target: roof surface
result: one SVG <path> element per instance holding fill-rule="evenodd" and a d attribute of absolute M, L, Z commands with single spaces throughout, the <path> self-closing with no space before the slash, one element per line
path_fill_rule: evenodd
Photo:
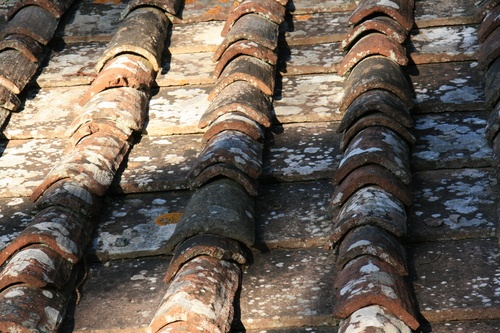
<path fill-rule="evenodd" d="M 411 112 L 416 140 L 410 151 L 413 204 L 407 208 L 408 230 L 402 241 L 406 247 L 409 279 L 421 314 L 422 332 L 496 332 L 500 327 L 500 291 L 497 226 L 499 193 L 493 152 L 483 133 L 492 109 L 485 101 L 485 74 L 478 69 L 480 19 L 474 1 L 415 1 L 415 24 L 406 43 L 409 62 L 405 69 L 411 82 L 414 106 Z M 346 82 L 336 72 L 345 54 L 338 48 L 350 29 L 347 20 L 356 6 L 355 1 L 295 1 L 287 2 L 288 13 L 282 27 L 274 101 L 274 124 L 266 133 L 258 194 L 255 199 L 257 229 L 252 263 L 244 273 L 236 308 L 235 331 L 264 332 L 332 332 L 340 322 L 331 315 L 335 302 L 334 282 L 339 272 L 336 251 L 323 248 L 334 231 L 330 202 L 336 189 L 331 181 L 344 154 L 340 148 L 344 136 L 337 131 L 344 114 L 340 109 Z M 174 19 L 149 105 L 147 120 L 109 190 L 88 249 L 78 269 L 82 272 L 60 332 L 137 332 L 148 327 L 169 285 L 162 282 L 172 254 L 165 247 L 175 228 L 175 223 L 155 223 L 156 218 L 171 213 L 183 213 L 193 191 L 189 191 L 188 174 L 205 144 L 198 122 L 210 103 L 207 99 L 215 84 L 213 55 L 223 40 L 220 34 L 233 2 L 200 0 L 186 2 L 180 19 Z M 20 95 L 23 107 L 12 113 L 3 125 L 0 146 L 0 248 L 4 249 L 31 222 L 33 205 L 28 198 L 63 155 L 69 140 L 66 131 L 84 108 L 78 103 L 94 78 L 93 69 L 117 30 L 127 1 L 78 0 L 63 17 L 49 47 L 49 54 L 30 85 Z M 0 7 L 3 14 L 14 4 L 8 1 Z"/>

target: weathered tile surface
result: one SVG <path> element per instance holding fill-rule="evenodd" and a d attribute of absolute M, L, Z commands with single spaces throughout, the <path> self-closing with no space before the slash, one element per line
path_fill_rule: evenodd
<path fill-rule="evenodd" d="M 415 125 L 413 131 L 417 139 L 412 152 L 411 162 L 414 169 L 423 170 L 446 168 L 477 167 L 486 167 L 491 165 L 492 150 L 488 143 L 484 138 L 484 130 L 489 115 L 488 112 L 454 112 L 452 113 L 446 113 L 422 115 L 415 116 Z"/>
<path fill-rule="evenodd" d="M 475 7 L 472 1 L 468 0 L 461 0 L 457 1 L 453 0 L 444 0 L 439 2 L 423 0 L 417 0 L 415 3 L 415 11 L 414 13 L 416 26 L 420 28 L 431 26 L 455 25 L 475 23 L 479 23 L 475 17 Z"/>
<path fill-rule="evenodd" d="M 495 233 L 497 226 L 498 185 L 494 169 L 486 168 L 482 169 L 463 169 L 426 171 L 418 172 L 413 175 L 413 185 L 414 203 L 409 212 L 409 241 L 428 241 L 444 239 L 459 239 L 473 237 L 492 237 Z"/>

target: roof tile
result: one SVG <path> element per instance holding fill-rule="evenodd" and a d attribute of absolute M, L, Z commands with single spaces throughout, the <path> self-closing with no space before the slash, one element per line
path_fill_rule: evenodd
<path fill-rule="evenodd" d="M 2 65 L 0 68 L 0 84 L 4 86 L 16 94 L 19 94 L 34 76 L 38 68 L 38 64 L 34 63 L 22 53 L 12 49 L 6 49 L 0 52 L 0 62 Z"/>
<path fill-rule="evenodd" d="M 493 62 L 500 56 L 500 27 L 496 27 L 481 45 L 478 56 L 478 69 L 483 70 L 488 69 Z"/>
<path fill-rule="evenodd" d="M 204 139 L 208 141 L 214 136 L 225 130 L 234 130 L 239 131 L 246 134 L 256 141 L 262 141 L 264 137 L 264 133 L 262 129 L 258 123 L 251 119 L 237 112 L 230 112 L 224 114 L 217 118 L 214 122 L 210 124 L 208 128 L 204 134 Z"/>
<path fill-rule="evenodd" d="M 485 17 L 492 9 L 500 4 L 500 0 L 485 0 L 478 4 L 477 3 L 476 18 L 477 20 L 482 21 Z"/>
<path fill-rule="evenodd" d="M 66 11 L 70 7 L 74 0 L 16 0 L 14 6 L 10 8 L 7 14 L 7 18 L 10 20 L 21 10 L 25 7 L 35 5 L 33 6 L 38 6 L 44 9 L 52 14 L 55 18 L 59 19 Z"/>
<path fill-rule="evenodd" d="M 190 187 L 192 190 L 197 189 L 201 187 L 209 182 L 222 176 L 226 177 L 235 181 L 245 188 L 249 195 L 255 196 L 258 194 L 257 181 L 248 176 L 246 173 L 234 166 L 226 163 L 217 163 L 206 168 L 190 182 Z"/>
<path fill-rule="evenodd" d="M 357 331 L 375 333 L 395 332 L 402 333 L 411 333 L 412 331 L 407 325 L 396 316 L 384 307 L 379 305 L 371 305 L 360 309 L 351 314 L 347 319 L 341 322 L 338 333 L 348 333 Z"/>
<path fill-rule="evenodd" d="M 21 106 L 21 101 L 17 95 L 9 89 L 1 85 L 0 86 L 0 107 L 7 110 L 12 111 L 17 111 Z M 1 123 L 3 126 L 3 122 L 0 121 L 0 125 Z M 2 113 L 5 114 L 9 114 L 7 113 Z"/>
<path fill-rule="evenodd" d="M 495 138 L 498 133 L 500 129 L 500 104 L 497 104 L 494 108 L 490 113 L 485 130 L 484 137 L 485 135 L 486 140 L 490 141 L 490 142 Z"/>
<path fill-rule="evenodd" d="M 38 42 L 43 45 L 47 45 L 53 36 L 58 24 L 58 19 L 48 11 L 38 6 L 28 6 L 26 7 L 22 7 L 11 19 L 6 26 L 0 33 L 0 38 L 3 38 L 8 35 L 13 34 L 19 34 L 29 36 Z"/>
<path fill-rule="evenodd" d="M 414 23 L 413 18 L 414 0 L 392 0 L 388 1 L 380 0 L 361 0 L 349 18 L 349 23 L 355 25 L 374 14 L 382 13 L 382 15 L 387 15 L 395 20 L 408 31 L 412 28 Z"/>
<path fill-rule="evenodd" d="M 492 8 L 484 18 L 482 22 L 478 31 L 478 38 L 479 42 L 483 43 L 486 39 L 500 24 L 500 6 L 494 6 L 496 7 Z"/>
<path fill-rule="evenodd" d="M 493 108 L 497 104 L 500 99 L 500 58 L 496 58 L 486 72 L 485 79 L 485 103 L 487 108 Z M 500 43 L 498 46 L 500 47 Z"/>
<path fill-rule="evenodd" d="M 354 26 L 343 40 L 341 44 L 341 49 L 345 50 L 351 47 L 355 42 L 359 38 L 366 34 L 366 33 L 374 31 L 382 33 L 388 36 L 398 43 L 403 43 L 406 39 L 408 35 L 408 31 L 403 28 L 398 22 L 391 18 L 387 16 L 376 16 L 372 18 L 361 22 L 355 26 Z"/>
<path fill-rule="evenodd" d="M 0 40 L 0 51 L 7 49 L 14 49 L 21 53 L 33 63 L 37 63 L 45 57 L 46 53 L 43 46 L 31 37 L 21 34 L 11 34 L 6 36 Z"/>
<path fill-rule="evenodd" d="M 128 14 L 134 10 L 139 7 L 145 7 L 149 6 L 151 7 L 155 7 L 164 11 L 169 14 L 176 16 L 179 12 L 184 4 L 184 0 L 131 0 L 127 5 L 123 12 L 122 12 L 120 17 L 122 20 L 126 18 Z"/>

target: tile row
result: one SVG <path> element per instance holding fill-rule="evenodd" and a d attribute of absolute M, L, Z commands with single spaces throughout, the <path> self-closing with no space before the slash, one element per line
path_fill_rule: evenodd
<path fill-rule="evenodd" d="M 329 240 L 329 247 L 336 246 L 338 250 L 337 267 L 339 271 L 334 283 L 335 292 L 334 317 L 342 319 L 339 332 L 345 333 L 378 329 L 408 332 L 419 327 L 417 308 L 409 284 L 405 252 L 400 239 L 407 235 L 407 219 L 405 207 L 412 204 L 410 161 L 410 147 L 416 140 L 411 131 L 413 123 L 410 113 L 413 103 L 410 84 L 402 67 L 408 64 L 407 52 L 403 44 L 414 24 L 413 15 L 414 2 L 410 0 L 381 1 L 377 0 L 362 0 L 358 4 L 348 21 L 354 27 L 340 45 L 347 53 L 339 67 L 339 75 L 347 75 L 344 96 L 339 109 L 346 112 L 337 131 L 344 132 L 340 148 L 345 152 L 331 181 L 336 187 L 330 203 L 335 212 L 333 232 Z"/>

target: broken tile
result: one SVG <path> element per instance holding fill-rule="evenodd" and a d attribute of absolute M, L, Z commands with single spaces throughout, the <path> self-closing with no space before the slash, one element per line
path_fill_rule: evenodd
<path fill-rule="evenodd" d="M 341 44 L 341 49 L 346 50 L 351 47 L 355 42 L 357 40 L 366 34 L 374 31 L 382 33 L 388 36 L 398 43 L 402 44 L 406 39 L 408 35 L 408 31 L 403 28 L 398 22 L 391 18 L 387 16 L 377 16 L 364 21 L 354 26 L 344 39 Z"/>
<path fill-rule="evenodd" d="M 357 331 L 364 332 L 382 333 L 386 332 L 411 333 L 412 331 L 405 323 L 384 307 L 379 305 L 370 305 L 354 312 L 346 319 L 340 322 L 339 333 L 348 333 Z"/>
<path fill-rule="evenodd" d="M 498 217 L 497 211 L 498 197 L 498 182 L 494 168 L 464 168 L 462 169 L 450 169 L 416 172 L 413 176 L 413 191 L 414 199 L 413 204 L 408 213 L 408 228 L 412 241 L 418 242 L 425 241 L 435 241 L 451 239 L 478 238 L 493 237 L 496 233 Z"/>
<path fill-rule="evenodd" d="M 4 109 L 6 110 L 4 111 L 16 111 L 20 108 L 22 103 L 17 95 L 9 89 L 2 85 L 0 85 L 0 107 Z M 5 122 L 6 116 L 7 116 L 11 114 L 11 112 L 2 112 L 3 114 L 4 120 Z M 3 126 L 4 121 L 3 123 L 2 121 L 0 126 Z"/>
<path fill-rule="evenodd" d="M 64 289 L 65 285 L 68 281 L 70 277 L 73 265 L 53 250 L 46 246 L 42 245 L 32 245 L 22 249 L 11 257 L 4 265 L 0 273 L 0 290 L 2 291 L 9 287 L 20 284 L 25 284 L 35 288 L 42 288 L 46 287 L 51 288 Z"/>
<path fill-rule="evenodd" d="M 183 215 L 178 222 L 174 233 L 167 243 L 166 249 L 170 251 L 181 242 L 192 236 L 199 234 L 212 234 L 225 237 L 239 241 L 250 247 L 254 243 L 255 235 L 255 221 L 254 202 L 243 187 L 234 181 L 229 179 L 219 179 L 207 184 L 195 192 L 187 205 Z"/>
<path fill-rule="evenodd" d="M 26 6 L 18 10 L 0 34 L 0 38 L 3 38 L 8 35 L 13 34 L 19 34 L 29 36 L 41 44 L 46 45 L 49 43 L 53 36 L 58 23 L 58 19 L 44 8 L 37 6 Z"/>
<path fill-rule="evenodd" d="M 337 213 L 334 219 L 334 228 L 333 233 L 330 237 L 328 246 L 336 245 L 352 228 L 364 225 L 372 225 L 377 226 L 386 230 L 398 237 L 404 236 L 407 230 L 406 221 L 407 220 L 405 208 L 399 200 L 389 193 L 377 187 L 369 186 L 359 190 L 352 196 L 348 200 Z"/>
<path fill-rule="evenodd" d="M 220 117 L 225 114 L 232 112 L 241 113 L 249 118 L 265 127 L 269 127 L 271 123 L 272 104 L 268 97 L 258 88 L 245 81 L 236 81 L 226 86 L 213 100 L 211 104 L 202 116 L 199 122 L 199 127 L 204 128 L 210 125 Z"/>
<path fill-rule="evenodd" d="M 452 113 L 441 113 L 415 117 L 415 125 L 413 132 L 417 138 L 416 142 L 413 146 L 411 158 L 411 163 L 413 168 L 419 170 L 427 170 L 448 168 L 481 167 L 490 167 L 492 152 L 487 140 L 484 137 L 484 132 L 489 114 L 486 112 L 454 112 Z"/>
<path fill-rule="evenodd" d="M 242 265 L 246 263 L 248 255 L 238 242 L 222 237 L 208 234 L 204 234 L 202 235 L 198 235 L 188 239 L 178 246 L 172 259 L 170 262 L 164 281 L 166 283 L 170 283 L 172 279 L 185 263 L 198 256 L 208 256 L 213 257 L 219 260 L 223 260 L 235 262 Z"/>
<path fill-rule="evenodd" d="M 22 53 L 12 49 L 7 49 L 0 52 L 0 62 L 3 64 L 0 70 L 0 84 L 16 94 L 20 94 L 24 88 L 31 80 L 37 71 L 38 65 L 34 63 Z"/>
<path fill-rule="evenodd" d="M 254 13 L 262 16 L 266 18 L 266 19 L 279 25 L 283 22 L 285 14 L 285 7 L 281 5 L 276 1 L 256 0 L 246 0 L 233 7 L 231 12 L 227 19 L 224 27 L 221 33 L 221 36 L 226 36 L 233 26 L 241 17 L 250 13 Z"/>
<path fill-rule="evenodd" d="M 386 168 L 401 180 L 405 184 L 409 184 L 411 180 L 411 176 L 409 160 L 409 149 L 408 145 L 403 139 L 390 129 L 382 127 L 368 127 L 359 132 L 352 140 L 346 150 L 342 159 L 339 164 L 339 168 L 333 177 L 332 181 L 334 185 L 339 184 L 352 170 L 363 165 L 372 163 L 381 165 Z"/>
<path fill-rule="evenodd" d="M 81 114 L 77 116 L 69 126 L 66 132 L 66 136 L 70 137 L 82 126 L 93 121 L 102 120 L 107 120 L 117 124 L 117 128 L 128 128 L 132 130 L 138 131 L 142 130 L 146 120 L 147 106 L 149 100 L 147 92 L 128 87 L 118 87 L 120 88 L 107 89 L 98 93 L 87 102 L 84 107 Z"/>
<path fill-rule="evenodd" d="M 275 50 L 277 48 L 278 34 L 278 25 L 257 14 L 248 14 L 241 17 L 225 37 L 217 49 L 213 57 L 214 62 L 218 60 L 229 46 L 239 40 L 249 40 L 261 45 L 271 50 Z"/>
<path fill-rule="evenodd" d="M 173 322 L 182 321 L 200 327 L 208 332 L 224 333 L 229 331 L 234 314 L 233 301 L 240 284 L 241 274 L 241 268 L 235 263 L 217 259 L 209 256 L 201 255 L 185 263 L 176 274 L 169 286 L 160 306 L 147 330 L 148 333 L 154 333 Z"/>
<path fill-rule="evenodd" d="M 93 97 L 97 94 L 107 89 L 122 87 L 128 87 L 144 91 L 149 91 L 151 86 L 154 81 L 156 73 L 153 70 L 152 65 L 149 61 L 142 57 L 131 54 L 123 54 L 109 60 L 92 83 L 90 87 L 80 101 L 80 105 L 84 105 Z"/>
<path fill-rule="evenodd" d="M 43 332 L 56 333 L 64 318 L 65 308 L 67 301 L 65 296 L 60 292 L 52 290 L 35 288 L 25 285 L 18 285 L 7 289 L 0 293 L 0 315 L 2 319 L 0 322 L 0 330 L 7 332 Z"/>
<path fill-rule="evenodd" d="M 413 18 L 413 14 L 414 0 L 393 0 L 389 1 L 377 0 L 361 0 L 349 18 L 349 24 L 355 25 L 376 13 L 382 13 L 394 19 L 395 20 L 408 31 L 412 29 L 414 23 Z"/>
<path fill-rule="evenodd" d="M 189 187 L 193 190 L 198 189 L 207 183 L 222 176 L 233 180 L 237 182 L 242 186 L 243 186 L 248 193 L 253 196 L 258 196 L 257 185 L 256 180 L 251 178 L 245 173 L 239 169 L 229 164 L 223 163 L 217 163 L 206 168 L 195 178 L 191 182 Z"/>
<path fill-rule="evenodd" d="M 375 256 L 391 266 L 402 276 L 408 275 L 408 271 L 406 263 L 406 256 L 404 248 L 398 239 L 383 229 L 370 225 L 366 225 L 354 229 L 347 234 L 339 246 L 339 251 L 337 263 L 339 270 L 343 268 L 349 262 L 357 257 L 364 255 L 368 255 Z"/>
<path fill-rule="evenodd" d="M 95 216 L 100 213 L 102 204 L 99 198 L 89 189 L 75 181 L 68 178 L 64 178 L 51 185 L 35 202 L 35 208 L 38 212 L 51 206 L 62 206 L 70 209 L 76 212 L 90 217 Z"/>
<path fill-rule="evenodd" d="M 192 167 L 189 174 L 189 178 L 195 178 L 206 168 L 217 163 L 226 163 L 236 167 L 252 178 L 257 179 L 261 173 L 262 163 L 262 148 L 260 144 L 247 135 L 241 132 L 233 130 L 226 130 L 212 137 L 207 143 L 205 147 L 199 156 L 196 162 Z"/>
<path fill-rule="evenodd" d="M 277 59 L 277 55 L 274 51 L 267 48 L 261 45 L 250 40 L 239 40 L 228 47 L 224 52 L 219 59 L 214 71 L 214 76 L 218 78 L 223 71 L 226 66 L 235 58 L 241 55 L 246 55 L 251 56 L 266 62 L 272 65 L 276 65 Z"/>
<path fill-rule="evenodd" d="M 485 106 L 488 108 L 492 108 L 497 104 L 500 99 L 500 87 L 499 83 L 500 75 L 500 59 L 496 58 L 486 72 L 485 79 Z"/>
<path fill-rule="evenodd" d="M 496 6 L 490 10 L 484 18 L 484 19 L 480 25 L 479 29 L 477 34 L 479 42 L 483 43 L 486 39 L 500 24 L 500 6 Z"/>
<path fill-rule="evenodd" d="M 351 71 L 353 67 L 357 65 L 364 58 L 374 55 L 382 55 L 402 66 L 406 66 L 408 63 L 408 59 L 406 55 L 406 49 L 391 38 L 384 34 L 373 32 L 374 33 L 369 33 L 357 41 L 348 52 L 338 67 L 338 74 L 342 76 Z"/>
<path fill-rule="evenodd" d="M 234 59 L 226 66 L 218 79 L 214 88 L 208 97 L 208 101 L 213 101 L 221 92 L 226 87 L 236 81 L 244 81 L 261 90 L 265 95 L 272 96 L 274 92 L 275 82 L 275 69 L 272 65 L 253 57 L 245 55 L 241 55 Z"/>
<path fill-rule="evenodd" d="M 176 16 L 183 6 L 184 1 L 180 0 L 133 0 L 128 3 L 126 8 L 122 13 L 120 17 L 121 20 L 125 19 L 129 13 L 140 7 L 145 7 L 149 6 L 151 7 L 155 7 L 162 10 L 166 13 Z"/>
<path fill-rule="evenodd" d="M 210 125 L 204 134 L 204 139 L 208 141 L 214 136 L 226 130 L 235 130 L 244 133 L 249 136 L 253 139 L 257 141 L 262 141 L 264 137 L 264 133 L 262 129 L 258 123 L 247 117 L 236 112 L 229 112 L 231 113 L 226 113 L 219 117 L 212 123 Z"/>
<path fill-rule="evenodd" d="M 410 108 L 413 106 L 412 94 L 410 90 L 410 85 L 402 70 L 398 64 L 387 58 L 382 56 L 371 56 L 360 61 L 350 74 L 346 81 L 344 97 L 339 109 L 344 112 L 355 98 L 367 91 L 374 89 L 381 89 L 390 91 L 396 95 Z"/>
<path fill-rule="evenodd" d="M 337 277 L 335 281 L 336 297 L 336 302 L 333 309 L 333 316 L 337 318 L 346 318 L 356 311 L 366 306 L 374 304 L 383 306 L 414 330 L 420 326 L 418 319 L 418 315 L 410 289 L 405 279 L 400 276 L 394 268 L 377 258 L 370 256 L 360 256 L 347 264 Z"/>
<path fill-rule="evenodd" d="M 7 49 L 13 49 L 21 53 L 33 63 L 37 63 L 42 60 L 45 55 L 44 47 L 40 44 L 34 39 L 28 36 L 21 34 L 11 34 L 6 36 L 0 40 L 0 51 L 3 51 Z"/>
<path fill-rule="evenodd" d="M 80 259 L 90 238 L 93 227 L 92 221 L 67 209 L 60 207 L 52 206 L 38 213 L 33 220 L 0 254 L 0 263 L 3 264 L 14 254 L 20 249 L 33 244 L 44 244 L 49 247 L 60 255 L 66 260 L 74 264 Z"/>
<path fill-rule="evenodd" d="M 331 205 L 335 207 L 342 206 L 351 195 L 361 188 L 368 185 L 377 186 L 390 193 L 400 200 L 404 204 L 407 206 L 411 206 L 412 202 L 412 195 L 410 186 L 404 184 L 391 172 L 384 167 L 377 164 L 367 164 L 354 169 L 338 186 L 332 196 Z"/>
<path fill-rule="evenodd" d="M 477 60 L 478 62 L 478 70 L 484 70 L 488 69 L 493 62 L 500 56 L 500 26 L 493 31 L 491 33 L 481 45 L 479 51 Z"/>
<path fill-rule="evenodd" d="M 348 147 L 349 143 L 356 134 L 362 130 L 368 127 L 373 126 L 378 126 L 385 127 L 389 128 L 406 140 L 409 145 L 413 145 L 415 143 L 416 139 L 409 129 L 403 126 L 395 120 L 384 113 L 376 112 L 360 118 L 346 130 L 343 134 L 343 139 L 340 147 L 343 151 Z"/>
<path fill-rule="evenodd" d="M 55 18 L 59 19 L 66 11 L 70 7 L 73 2 L 73 0 L 27 0 L 20 0 L 15 2 L 15 6 L 11 7 L 7 14 L 8 20 L 12 20 L 15 15 L 17 16 L 19 11 L 29 6 L 38 6 L 44 9 L 52 14 Z"/>
<path fill-rule="evenodd" d="M 95 69 L 97 73 L 101 71 L 106 63 L 121 53 L 132 53 L 146 58 L 152 65 L 154 70 L 158 72 L 161 67 L 161 58 L 168 29 L 170 22 L 162 11 L 158 9 L 149 7 L 135 9 L 120 25 L 119 30 L 115 33 L 106 50 L 97 63 Z"/>

